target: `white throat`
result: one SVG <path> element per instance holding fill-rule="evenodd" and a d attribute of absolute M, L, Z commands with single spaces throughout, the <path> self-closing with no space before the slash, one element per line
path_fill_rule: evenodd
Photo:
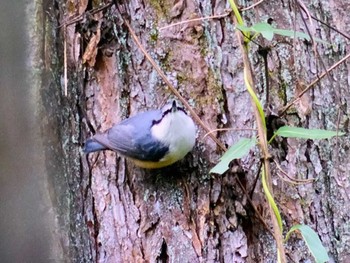
<path fill-rule="evenodd" d="M 166 161 L 168 159 L 174 159 L 178 160 L 183 158 L 193 147 L 195 143 L 196 131 L 195 126 L 192 119 L 181 110 L 178 110 L 174 112 L 170 112 L 164 116 L 162 120 L 158 123 L 153 125 L 151 129 L 152 136 L 156 139 L 160 141 L 169 147 L 169 154 L 165 156 L 162 160 Z"/>

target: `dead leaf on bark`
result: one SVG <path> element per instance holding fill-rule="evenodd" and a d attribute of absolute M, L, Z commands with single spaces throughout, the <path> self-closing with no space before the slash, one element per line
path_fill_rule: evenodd
<path fill-rule="evenodd" d="M 311 113 L 312 105 L 312 100 L 308 92 L 307 92 L 300 97 L 298 105 L 300 107 L 297 107 L 302 116 L 306 116 L 310 114 Z M 301 81 L 298 81 L 296 85 L 296 87 L 295 94 L 297 98 L 306 87 L 305 83 Z"/>
<path fill-rule="evenodd" d="M 88 63 L 90 67 L 93 67 L 95 65 L 97 53 L 98 49 L 97 46 L 100 41 L 101 36 L 100 27 L 100 22 L 99 24 L 96 31 L 96 32 L 91 38 L 83 55 L 83 64 Z"/>

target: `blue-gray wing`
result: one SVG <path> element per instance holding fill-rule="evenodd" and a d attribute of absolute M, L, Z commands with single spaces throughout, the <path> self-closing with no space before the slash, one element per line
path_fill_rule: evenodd
<path fill-rule="evenodd" d="M 114 126 L 104 133 L 95 135 L 93 139 L 110 149 L 118 152 L 125 156 L 144 161 L 159 161 L 168 152 L 169 148 L 162 143 L 153 139 L 150 132 L 153 120 L 161 118 L 161 111 L 150 111 L 148 112 L 144 112 L 125 120 Z"/>

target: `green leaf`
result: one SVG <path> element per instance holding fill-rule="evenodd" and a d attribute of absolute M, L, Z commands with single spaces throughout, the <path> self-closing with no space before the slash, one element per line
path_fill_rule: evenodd
<path fill-rule="evenodd" d="M 264 127 L 266 128 L 265 116 L 264 111 L 260 102 L 256 94 L 251 86 L 246 73 L 248 72 L 244 69 L 244 80 L 247 90 L 252 98 L 258 110 Z"/>
<path fill-rule="evenodd" d="M 291 30 L 279 29 L 275 29 L 272 31 L 276 34 L 293 38 L 295 37 L 298 38 L 305 39 L 309 41 L 311 39 L 309 35 L 305 33 Z M 328 45 L 331 44 L 319 38 L 312 37 L 317 42 L 323 43 L 324 44 Z"/>
<path fill-rule="evenodd" d="M 241 158 L 246 155 L 249 151 L 256 143 L 256 139 L 254 138 L 249 139 L 245 138 L 243 138 L 235 144 L 230 147 L 220 159 L 220 162 L 214 167 L 210 170 L 210 173 L 213 173 L 222 174 L 229 169 L 229 164 L 233 159 L 237 159 Z"/>
<path fill-rule="evenodd" d="M 265 195 L 267 199 L 273 210 L 275 216 L 277 220 L 279 228 L 280 228 L 281 232 L 283 232 L 283 230 L 282 219 L 278 208 L 270 191 L 267 183 L 265 171 L 265 167 L 263 167 L 262 172 L 262 184 Z"/>
<path fill-rule="evenodd" d="M 250 27 L 249 27 L 242 25 L 236 25 L 236 26 L 240 31 L 244 32 L 248 32 L 248 31 L 260 33 L 267 39 L 270 41 L 272 40 L 274 33 L 273 34 L 273 29 L 271 25 L 267 23 L 258 23 Z"/>
<path fill-rule="evenodd" d="M 243 20 L 240 14 L 240 12 L 235 2 L 236 1 L 230 0 L 229 1 L 230 5 L 233 11 L 239 25 L 243 25 Z"/>
<path fill-rule="evenodd" d="M 270 24 L 266 23 L 257 23 L 252 26 L 251 29 L 252 30 L 254 31 L 262 34 L 264 38 L 265 38 L 270 41 L 273 39 L 274 33 L 274 29 Z"/>
<path fill-rule="evenodd" d="M 255 30 L 256 32 L 269 31 L 273 31 L 274 28 L 268 23 L 264 22 L 259 22 L 261 23 L 257 23 L 252 26 L 251 25 L 251 29 Z"/>
<path fill-rule="evenodd" d="M 315 259 L 316 263 L 323 263 L 329 261 L 329 258 L 327 252 L 325 248 L 322 244 L 320 239 L 316 232 L 308 226 L 306 225 L 296 225 L 291 228 L 287 234 L 286 238 L 286 242 L 292 232 L 296 230 L 300 231 L 305 241 L 308 248 Z"/>
<path fill-rule="evenodd" d="M 275 135 L 278 135 L 284 137 L 294 138 L 315 139 L 325 139 L 330 138 L 336 136 L 341 136 L 345 134 L 344 132 L 331 131 L 327 130 L 315 129 L 308 129 L 297 127 L 282 126 L 275 133 Z"/>
<path fill-rule="evenodd" d="M 244 31 L 250 31 L 258 33 L 262 33 L 263 37 L 270 41 L 271 41 L 275 33 L 276 34 L 292 38 L 297 37 L 295 38 L 305 39 L 309 41 L 310 41 L 310 36 L 307 34 L 302 32 L 291 30 L 282 29 L 278 29 L 273 27 L 268 23 L 264 22 L 260 22 L 255 24 L 250 27 L 249 27 L 242 25 L 238 25 L 236 26 L 239 30 Z M 313 37 L 314 41 L 322 43 L 327 45 L 331 44 L 319 38 L 317 38 Z"/>
<path fill-rule="evenodd" d="M 250 27 L 248 27 L 244 25 L 241 25 L 237 24 L 236 27 L 238 29 L 241 31 L 254 31 L 250 29 L 252 28 Z"/>

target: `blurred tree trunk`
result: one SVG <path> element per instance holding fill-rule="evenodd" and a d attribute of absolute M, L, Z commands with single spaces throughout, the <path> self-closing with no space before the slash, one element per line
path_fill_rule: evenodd
<path fill-rule="evenodd" d="M 68 94 L 58 93 L 56 98 L 62 115 L 55 125 L 62 128 L 60 136 L 64 157 L 62 161 L 69 188 L 69 200 L 60 197 L 67 206 L 64 224 L 69 231 L 71 261 L 124 262 L 276 262 L 276 250 L 273 238 L 257 217 L 235 178 L 239 177 L 248 191 L 254 190 L 252 200 L 270 227 L 270 220 L 259 180 L 254 189 L 254 182 L 259 173 L 260 156 L 257 148 L 242 160 L 235 161 L 229 172 L 222 176 L 212 176 L 208 172 L 222 154 L 200 126 L 196 147 L 185 159 L 173 166 L 155 171 L 142 170 L 109 150 L 85 157 L 79 149 L 85 139 L 96 131 L 104 131 L 121 120 L 138 112 L 162 106 L 172 95 L 132 38 L 115 6 L 110 5 L 99 12 L 94 12 L 99 6 L 93 1 L 71 1 L 50 6 L 47 22 L 51 23 L 57 18 L 57 25 L 67 23 L 66 27 L 54 28 L 45 34 L 59 33 L 57 37 L 61 76 L 55 79 L 64 88 L 63 54 L 65 40 L 67 45 Z M 210 129 L 222 128 L 247 129 L 255 127 L 249 95 L 244 87 L 242 60 L 236 39 L 232 15 L 215 19 L 189 22 L 162 30 L 160 28 L 176 22 L 226 13 L 228 5 L 225 1 L 143 1 L 131 0 L 119 5 L 142 44 L 176 87 Z M 314 183 L 295 186 L 286 183 L 277 176 L 278 170 L 273 166 L 274 193 L 287 230 L 296 223 L 308 224 L 317 232 L 335 262 L 348 262 L 350 258 L 349 240 L 350 236 L 349 177 L 349 141 L 346 136 L 336 140 L 307 141 L 303 140 L 278 140 L 272 146 L 274 158 L 291 177 L 302 179 L 316 178 Z M 267 93 L 264 61 L 256 45 L 251 42 L 250 56 L 260 98 L 269 113 L 276 113 L 301 91 L 297 88 L 313 81 L 321 72 L 346 55 L 349 39 L 314 20 L 312 32 L 333 46 L 317 44 L 318 56 L 314 53 L 313 47 L 305 41 L 275 36 L 271 43 L 259 37 L 253 41 L 267 48 L 269 88 Z M 348 131 L 349 119 L 349 77 L 348 64 L 342 64 L 307 93 L 298 104 L 275 122 L 271 116 L 268 121 L 273 126 L 282 123 L 294 126 Z M 278 28 L 308 32 L 294 1 L 265 2 L 243 13 L 247 24 L 270 20 Z M 344 1 L 304 1 L 313 16 L 349 35 L 349 5 Z M 285 247 L 290 261 L 299 262 L 311 258 L 306 246 L 294 235 Z M 256 135 L 250 131 L 230 131 L 216 134 L 222 142 L 232 146 L 240 138 Z M 254 3 L 249 1 L 239 3 L 245 7 Z M 46 58 L 51 56 L 47 49 Z"/>

